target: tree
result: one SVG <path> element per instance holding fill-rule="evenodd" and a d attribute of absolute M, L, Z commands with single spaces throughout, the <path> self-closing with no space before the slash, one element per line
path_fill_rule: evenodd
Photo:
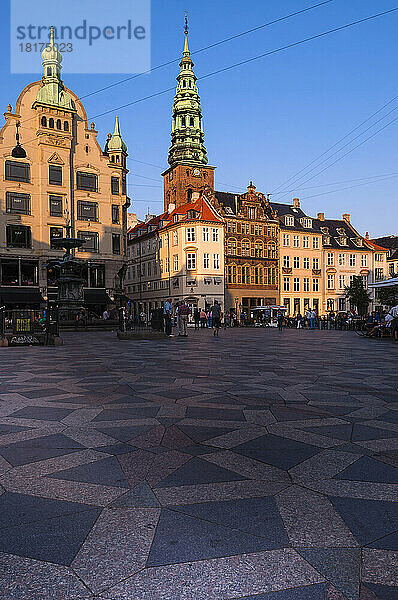
<path fill-rule="evenodd" d="M 366 313 L 371 300 L 370 296 L 367 290 L 364 286 L 363 281 L 361 276 L 354 276 L 352 281 L 349 287 L 346 287 L 346 297 L 349 299 L 351 306 L 355 306 L 359 315 L 367 314 Z"/>

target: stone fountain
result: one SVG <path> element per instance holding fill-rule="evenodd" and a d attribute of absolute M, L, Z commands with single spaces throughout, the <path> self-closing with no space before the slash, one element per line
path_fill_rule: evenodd
<path fill-rule="evenodd" d="M 75 320 L 76 314 L 83 308 L 84 298 L 83 288 L 84 280 L 82 273 L 84 263 L 80 260 L 75 259 L 72 250 L 79 248 L 85 243 L 84 239 L 67 237 L 53 238 L 51 240 L 54 247 L 60 248 L 64 248 L 66 251 L 62 259 L 58 264 L 60 271 L 60 275 L 57 282 L 58 288 L 58 313 L 60 321 L 71 320 Z"/>

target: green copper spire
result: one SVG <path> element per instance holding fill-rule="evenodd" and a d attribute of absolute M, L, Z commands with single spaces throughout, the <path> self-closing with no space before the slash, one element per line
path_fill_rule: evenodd
<path fill-rule="evenodd" d="M 50 32 L 50 39 L 48 45 L 44 48 L 42 53 L 44 73 L 42 80 L 42 86 L 38 93 L 37 102 L 48 105 L 74 110 L 73 102 L 70 96 L 65 90 L 64 86 L 61 79 L 61 68 L 62 56 L 55 44 L 54 39 L 54 29 L 51 25 Z"/>
<path fill-rule="evenodd" d="M 118 116 L 116 116 L 115 129 L 113 134 L 107 142 L 106 146 L 106 150 L 117 151 L 121 151 L 127 153 L 127 146 L 123 140 L 120 132 L 119 121 Z"/>
<path fill-rule="evenodd" d="M 180 73 L 177 78 L 178 83 L 173 108 L 173 117 L 171 139 L 172 139 L 169 151 L 168 161 L 171 166 L 182 163 L 187 164 L 205 165 L 208 161 L 206 149 L 204 145 L 204 137 L 202 121 L 202 112 L 198 90 L 196 84 L 197 79 L 193 71 L 193 62 L 190 55 L 188 40 L 188 25 L 186 16 L 185 25 L 185 39 L 183 55 L 180 65 Z"/>

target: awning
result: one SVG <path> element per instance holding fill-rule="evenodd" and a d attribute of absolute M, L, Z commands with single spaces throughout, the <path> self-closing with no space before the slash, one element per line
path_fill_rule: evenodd
<path fill-rule="evenodd" d="M 31 287 L 33 288 L 25 287 L 4 287 L 0 286 L 0 296 L 2 305 L 19 304 L 39 304 L 45 302 L 42 296 L 39 288 Z"/>
<path fill-rule="evenodd" d="M 84 304 L 89 305 L 104 305 L 111 304 L 112 302 L 105 289 L 84 289 Z"/>
<path fill-rule="evenodd" d="M 380 288 L 398 286 L 398 277 L 394 277 L 396 278 L 392 278 L 374 283 L 368 285 L 368 287 L 373 288 Z"/>

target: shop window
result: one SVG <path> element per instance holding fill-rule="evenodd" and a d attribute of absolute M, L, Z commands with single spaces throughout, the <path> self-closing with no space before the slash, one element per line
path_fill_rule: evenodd
<path fill-rule="evenodd" d="M 19 283 L 19 262 L 16 258 L 16 260 L 1 260 L 1 281 L 2 285 L 11 286 L 17 286 Z"/>
<path fill-rule="evenodd" d="M 21 286 L 32 286 L 37 285 L 37 275 L 38 265 L 37 261 L 29 261 L 21 260 Z"/>

